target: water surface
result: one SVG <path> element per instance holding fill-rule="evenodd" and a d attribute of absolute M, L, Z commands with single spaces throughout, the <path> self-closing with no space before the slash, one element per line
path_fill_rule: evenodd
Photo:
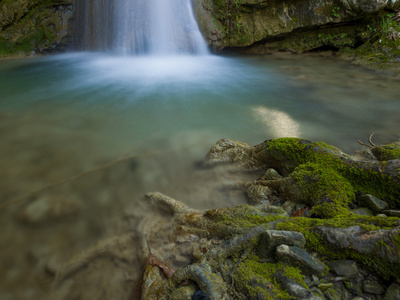
<path fill-rule="evenodd" d="M 240 179 L 241 175 L 222 169 L 202 169 L 197 166 L 211 146 L 220 138 L 227 137 L 254 145 L 268 139 L 288 136 L 328 142 L 348 152 L 362 149 L 357 140 L 365 141 L 371 132 L 375 132 L 374 141 L 378 144 L 399 139 L 400 83 L 398 78 L 361 69 L 334 58 L 292 55 L 243 57 L 193 56 L 161 56 L 123 57 L 92 53 L 73 53 L 59 56 L 0 62 L 0 178 L 0 198 L 1 212 L 0 255 L 4 265 L 0 269 L 0 299 L 40 299 L 52 282 L 55 270 L 72 256 L 104 238 L 130 231 L 140 236 L 139 224 L 144 217 L 163 217 L 149 205 L 144 197 L 147 192 L 160 191 L 197 208 L 203 209 L 246 203 L 243 193 L 225 191 L 219 187 Z M 49 186 L 33 196 L 25 196 Z M 49 210 L 47 203 L 58 203 Z"/>

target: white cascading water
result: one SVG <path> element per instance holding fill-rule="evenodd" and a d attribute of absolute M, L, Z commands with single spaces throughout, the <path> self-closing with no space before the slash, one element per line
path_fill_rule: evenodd
<path fill-rule="evenodd" d="M 191 0 L 87 0 L 77 4 L 77 43 L 79 48 L 83 50 L 110 52 L 126 55 L 141 55 L 145 54 L 158 55 L 193 54 L 207 54 L 208 50 L 194 17 Z"/>

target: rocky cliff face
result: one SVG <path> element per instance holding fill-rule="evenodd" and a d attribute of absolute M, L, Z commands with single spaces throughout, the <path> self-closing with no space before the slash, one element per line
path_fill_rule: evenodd
<path fill-rule="evenodd" d="M 2 0 L 0 3 L 0 57 L 17 55 L 20 56 L 32 55 L 63 50 L 71 44 L 70 27 L 73 14 L 73 0 Z"/>
<path fill-rule="evenodd" d="M 268 49 L 289 50 L 296 52 L 302 52 L 325 46 L 339 48 L 346 46 L 355 48 L 369 39 L 368 30 L 375 31 L 380 27 L 379 23 L 386 14 L 396 11 L 400 6 L 400 0 L 267 0 L 197 0 L 195 7 L 196 15 L 201 29 L 209 45 L 217 51 L 227 48 L 250 47 L 257 52 L 262 52 Z"/>

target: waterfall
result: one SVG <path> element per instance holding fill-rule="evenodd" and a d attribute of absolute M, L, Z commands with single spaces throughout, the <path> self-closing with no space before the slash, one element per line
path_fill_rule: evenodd
<path fill-rule="evenodd" d="M 141 55 L 145 54 L 158 55 L 185 54 L 206 54 L 208 50 L 194 17 L 191 0 L 86 0 L 77 2 L 76 43 L 78 49 L 83 50 L 110 52 L 123 55 Z"/>

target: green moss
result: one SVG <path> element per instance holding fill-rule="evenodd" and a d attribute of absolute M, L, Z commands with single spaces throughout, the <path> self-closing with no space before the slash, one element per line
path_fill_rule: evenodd
<path fill-rule="evenodd" d="M 304 281 L 301 271 L 297 268 L 278 263 L 274 264 L 270 263 L 262 263 L 257 261 L 257 257 L 254 256 L 240 263 L 234 275 L 235 281 L 235 285 L 237 289 L 244 292 L 257 300 L 261 295 L 265 299 L 293 299 L 275 280 L 275 276 L 278 272 L 300 284 L 307 288 L 308 288 Z"/>
<path fill-rule="evenodd" d="M 32 51 L 39 52 L 44 48 L 49 47 L 56 41 L 57 37 L 53 29 L 49 28 L 47 22 L 51 22 L 46 19 L 51 15 L 54 6 L 68 3 L 68 1 L 52 1 L 48 0 L 40 1 L 36 0 L 20 4 L 16 3 L 14 8 L 14 2 L 10 1 L 0 1 L 0 7 L 6 14 L 8 10 L 13 17 L 9 19 L 11 23 L 7 23 L 3 28 L 4 32 L 0 30 L 0 56 L 23 55 L 29 55 Z"/>
<path fill-rule="evenodd" d="M 373 148 L 372 151 L 377 158 L 384 161 L 389 160 L 396 159 L 400 159 L 400 142 L 395 142 L 393 143 L 387 144 L 382 146 Z"/>
<path fill-rule="evenodd" d="M 378 255 L 370 256 L 361 254 L 352 249 L 347 249 L 338 251 L 328 244 L 311 229 L 318 226 L 341 227 L 359 226 L 364 230 L 374 230 L 394 228 L 400 225 L 400 218 L 389 218 L 375 217 L 352 215 L 342 215 L 331 219 L 325 220 L 321 219 L 301 218 L 293 218 L 284 220 L 276 225 L 277 230 L 285 230 L 301 232 L 306 237 L 306 248 L 310 251 L 316 252 L 320 255 L 330 259 L 352 259 L 365 266 L 387 279 L 392 276 L 398 278 L 400 273 L 400 265 L 391 263 L 382 259 Z M 391 244 L 377 243 L 376 253 L 391 253 L 398 256 L 400 249 L 400 235 L 395 235 Z"/>
<path fill-rule="evenodd" d="M 334 147 L 330 147 L 323 143 L 313 143 L 302 139 L 290 138 L 282 138 L 265 142 L 265 149 L 260 152 L 258 159 L 268 161 L 272 159 L 276 161 L 275 165 L 284 166 L 280 171 L 285 174 L 289 174 L 293 172 L 291 176 L 301 191 L 301 201 L 305 201 L 313 205 L 325 203 L 332 203 L 336 205 L 337 210 L 336 214 L 342 212 L 345 207 L 354 200 L 356 192 L 363 194 L 370 194 L 380 199 L 387 201 L 392 207 L 396 207 L 400 206 L 400 185 L 397 179 L 386 174 L 385 169 L 386 164 L 381 162 L 372 163 L 364 163 L 351 160 L 338 149 Z M 320 209 L 329 210 L 326 216 L 331 217 L 334 212 L 330 209 L 335 207 L 326 205 Z"/>
<path fill-rule="evenodd" d="M 355 198 L 355 192 L 351 184 L 338 172 L 328 164 L 314 163 L 310 163 L 308 162 L 297 167 L 291 176 L 295 181 L 301 191 L 301 197 L 298 201 L 310 204 L 312 207 L 311 213 L 315 214 L 324 218 L 331 218 L 337 215 L 347 213 L 348 211 L 348 206 Z"/>

